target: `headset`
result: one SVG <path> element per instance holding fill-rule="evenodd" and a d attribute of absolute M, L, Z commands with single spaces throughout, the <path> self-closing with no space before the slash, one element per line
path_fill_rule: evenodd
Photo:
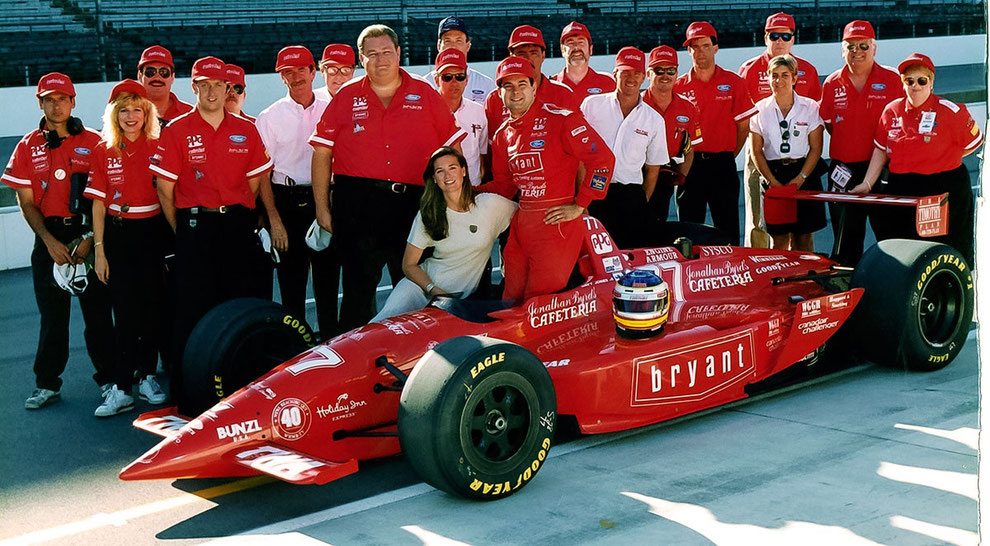
<path fill-rule="evenodd" d="M 39 123 L 39 129 L 44 135 L 46 142 L 46 147 L 51 150 L 59 148 L 64 140 L 64 137 L 59 136 L 57 130 L 47 130 L 46 118 L 43 115 Z M 66 129 L 69 134 L 73 136 L 81 134 L 84 130 L 84 126 L 81 120 L 76 117 L 70 116 L 66 123 Z"/>

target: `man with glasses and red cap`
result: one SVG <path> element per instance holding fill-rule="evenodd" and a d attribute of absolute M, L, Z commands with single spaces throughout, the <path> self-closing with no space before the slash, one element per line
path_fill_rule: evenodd
<path fill-rule="evenodd" d="M 751 98 L 755 103 L 771 95 L 770 81 L 767 72 L 768 64 L 771 58 L 781 55 L 790 54 L 797 60 L 798 66 L 797 80 L 794 91 L 798 94 L 816 101 L 821 100 L 821 86 L 817 70 L 807 61 L 793 54 L 791 50 L 796 40 L 796 26 L 793 17 L 783 12 L 779 12 L 768 16 L 765 25 L 765 43 L 767 48 L 762 54 L 743 63 L 738 72 L 746 82 Z M 769 248 L 769 236 L 762 226 L 762 199 L 759 173 L 756 167 L 752 153 L 748 151 L 746 155 L 746 161 L 744 173 L 745 187 L 744 195 L 745 209 L 744 245 L 762 248 Z"/>
<path fill-rule="evenodd" d="M 700 223 L 705 221 L 706 207 L 710 210 L 714 226 L 726 233 L 730 240 L 738 244 L 740 236 L 738 203 L 740 183 L 736 169 L 735 158 L 743 147 L 749 133 L 748 120 L 756 111 L 743 79 L 734 73 L 723 69 L 715 63 L 715 56 L 718 51 L 717 35 L 713 26 L 706 22 L 692 22 L 687 29 L 684 43 L 693 61 L 692 69 L 675 82 L 674 92 L 683 95 L 699 109 L 704 141 L 695 147 L 694 161 L 685 183 L 676 189 L 675 194 L 679 220 Z"/>
<path fill-rule="evenodd" d="M 257 119 L 244 113 L 242 109 L 246 96 L 246 92 L 245 73 L 244 69 L 237 65 L 227 63 L 224 70 L 228 85 L 228 89 L 224 104 L 224 107 L 227 112 L 244 118 L 253 123 Z"/>
<path fill-rule="evenodd" d="M 825 78 L 820 106 L 820 114 L 830 135 L 829 154 L 828 189 L 832 191 L 848 190 L 862 183 L 874 151 L 874 137 L 882 112 L 888 103 L 905 95 L 897 71 L 874 62 L 877 46 L 873 27 L 869 22 L 856 19 L 845 26 L 841 46 L 845 65 Z M 862 255 L 869 209 L 863 205 L 830 204 L 829 208 L 837 249 L 837 261 L 848 266 L 855 266 Z M 883 193 L 878 186 L 874 192 Z"/>
<path fill-rule="evenodd" d="M 659 113 L 664 118 L 668 155 L 671 159 L 667 169 L 661 170 L 656 187 L 649 202 L 651 212 L 658 222 L 665 222 L 669 215 L 669 203 L 675 187 L 683 182 L 693 164 L 694 154 L 693 147 L 703 143 L 703 135 L 699 121 L 700 114 L 694 105 L 673 91 L 678 74 L 678 59 L 676 51 L 669 46 L 662 45 L 651 50 L 648 61 L 648 74 L 650 85 L 642 94 L 643 101 Z"/>
<path fill-rule="evenodd" d="M 175 79 L 175 71 L 173 59 L 169 50 L 159 45 L 153 45 L 144 50 L 138 64 L 138 73 L 137 78 L 146 88 L 149 100 L 156 106 L 160 119 L 163 124 L 180 115 L 192 110 L 193 106 L 178 99 L 171 89 Z"/>
<path fill-rule="evenodd" d="M 616 88 L 616 81 L 608 75 L 598 73 L 591 68 L 589 64 L 593 49 L 592 41 L 588 27 L 578 22 L 572 21 L 561 31 L 560 42 L 561 52 L 566 64 L 561 72 L 551 78 L 569 87 L 574 93 L 576 101 L 580 104 L 587 96 L 613 92 Z"/>
<path fill-rule="evenodd" d="M 504 257 L 505 288 L 502 299 L 515 300 L 555 292 L 565 287 L 579 255 L 585 231 L 580 217 L 591 201 L 605 197 L 615 164 L 615 157 L 605 142 L 579 112 L 563 110 L 551 104 L 537 102 L 534 84 L 539 74 L 525 57 L 511 56 L 498 65 L 496 76 L 500 97 L 511 118 L 496 131 L 492 145 L 493 181 L 483 186 L 481 191 L 493 191 L 509 199 L 518 194 L 520 207 L 513 219 Z M 585 171 L 575 193 L 579 163 L 583 163 Z"/>
<path fill-rule="evenodd" d="M 345 44 L 329 44 L 324 49 L 320 63 L 319 68 L 326 85 L 314 91 L 317 98 L 329 103 L 342 85 L 352 78 L 356 62 L 354 53 L 352 48 Z"/>
<path fill-rule="evenodd" d="M 204 57 L 195 62 L 192 69 L 192 87 L 197 97 L 196 108 L 172 120 L 162 132 L 158 148 L 149 168 L 156 177 L 159 197 L 165 216 L 176 235 L 176 261 L 174 271 L 176 294 L 176 315 L 175 336 L 176 354 L 181 355 L 193 326 L 214 306 L 237 297 L 271 297 L 262 293 L 254 267 L 258 247 L 255 232 L 257 221 L 254 209 L 261 178 L 271 170 L 273 164 L 253 123 L 225 112 L 224 103 L 228 88 L 224 62 L 216 57 Z M 181 410 L 184 402 L 179 366 L 172 366 L 170 391 Z"/>
<path fill-rule="evenodd" d="M 83 218 L 83 212 L 92 208 L 82 198 L 93 152 L 100 141 L 100 134 L 83 126 L 78 118 L 72 117 L 76 93 L 69 77 L 60 73 L 49 73 L 39 80 L 36 96 L 43 115 L 38 128 L 24 136 L 16 146 L 0 180 L 15 190 L 23 217 L 36 236 L 31 257 L 33 286 L 41 319 L 39 339 L 34 365 L 36 388 L 25 402 L 25 409 L 37 409 L 60 400 L 61 377 L 69 357 L 69 328 L 71 295 L 53 283 L 53 265 L 81 264 L 92 250 L 93 236 L 89 222 Z M 88 284 L 79 297 L 85 323 L 85 338 L 88 352 L 96 370 L 94 378 L 105 393 L 112 385 L 114 345 L 110 297 L 106 287 L 91 270 L 87 276 Z"/>
<path fill-rule="evenodd" d="M 614 92 L 586 97 L 580 108 L 588 122 L 607 143 L 615 156 L 614 175 L 604 199 L 591 202 L 587 212 L 602 222 L 619 248 L 630 249 L 648 245 L 652 221 L 647 204 L 655 190 L 661 165 L 665 165 L 670 161 L 667 150 L 665 123 L 661 115 L 643 101 L 639 91 L 645 79 L 646 55 L 634 47 L 624 47 L 617 53 L 613 74 L 618 87 Z"/>
<path fill-rule="evenodd" d="M 461 51 L 466 58 L 471 46 L 471 39 L 465 23 L 461 18 L 454 16 L 449 16 L 439 22 L 437 48 L 438 52 L 451 48 Z M 465 84 L 463 88 L 463 97 L 478 104 L 483 105 L 487 96 L 496 89 L 494 81 L 488 76 L 468 67 Z M 425 79 L 439 91 L 439 87 L 434 80 L 438 71 L 432 70 Z M 473 178 L 471 183 L 478 183 Z"/>
<path fill-rule="evenodd" d="M 461 150 L 468 164 L 468 174 L 472 185 L 478 186 L 482 182 L 483 167 L 487 162 L 489 134 L 484 108 L 479 104 L 465 98 L 464 90 L 469 79 L 466 55 L 458 49 L 450 48 L 439 52 L 435 60 L 434 81 L 441 96 L 453 114 L 459 127 L 467 133 L 467 137 L 461 142 Z"/>

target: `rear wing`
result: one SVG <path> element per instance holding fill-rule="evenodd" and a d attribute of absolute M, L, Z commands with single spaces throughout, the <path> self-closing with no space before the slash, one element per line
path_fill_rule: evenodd
<path fill-rule="evenodd" d="M 919 197 L 873 194 L 862 195 L 838 192 L 814 191 L 797 190 L 793 185 L 769 188 L 766 192 L 764 203 L 764 217 L 768 223 L 777 224 L 793 223 L 797 221 L 797 200 L 821 201 L 867 205 L 882 205 L 909 206 L 915 208 L 916 228 L 918 235 L 922 237 L 932 237 L 946 235 L 948 231 L 948 193 Z"/>

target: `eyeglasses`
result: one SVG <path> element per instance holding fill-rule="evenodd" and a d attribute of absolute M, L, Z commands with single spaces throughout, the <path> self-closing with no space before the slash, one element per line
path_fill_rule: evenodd
<path fill-rule="evenodd" d="M 241 95 L 244 93 L 245 87 L 241 85 L 237 84 L 231 86 L 231 88 L 237 95 Z"/>
<path fill-rule="evenodd" d="M 902 80 L 907 87 L 913 87 L 915 83 L 922 87 L 927 86 L 930 82 L 929 77 L 921 76 L 916 78 L 910 77 L 903 77 Z"/>
<path fill-rule="evenodd" d="M 790 123 L 786 120 L 782 120 L 779 124 L 782 131 L 781 136 L 782 142 L 779 148 L 780 153 L 790 153 L 790 145 L 788 141 L 791 135 L 788 129 Z"/>
<path fill-rule="evenodd" d="M 855 51 L 857 47 L 862 51 L 866 51 L 870 49 L 871 45 L 869 42 L 861 42 L 857 44 L 855 43 L 846 43 L 845 47 L 847 51 L 851 52 Z"/>
<path fill-rule="evenodd" d="M 676 66 L 666 67 L 667 68 L 659 67 L 655 67 L 651 69 L 654 74 L 658 76 L 666 74 L 666 75 L 677 76 L 678 69 Z"/>
<path fill-rule="evenodd" d="M 329 66 L 325 66 L 321 69 L 329 75 L 334 75 L 338 73 L 338 72 L 344 75 L 349 75 L 353 73 L 353 67 L 345 66 L 339 67 Z"/>
<path fill-rule="evenodd" d="M 467 73 L 449 73 L 447 74 L 442 74 L 441 77 L 442 81 L 449 82 L 456 79 L 456 81 L 461 82 L 465 81 L 467 78 Z"/>
<path fill-rule="evenodd" d="M 163 79 L 168 79 L 172 74 L 171 68 L 167 67 L 154 67 L 148 66 L 143 69 L 143 75 L 147 78 L 155 77 L 156 73 Z"/>
<path fill-rule="evenodd" d="M 786 42 L 791 41 L 794 35 L 788 32 L 780 33 L 782 32 L 770 32 L 768 36 L 769 36 L 770 41 L 782 40 Z"/>

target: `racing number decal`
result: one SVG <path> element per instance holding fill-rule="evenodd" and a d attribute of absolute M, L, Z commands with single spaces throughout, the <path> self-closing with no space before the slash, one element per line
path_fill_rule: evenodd
<path fill-rule="evenodd" d="M 307 433 L 312 423 L 312 417 L 311 412 L 307 404 L 298 398 L 289 398 L 281 401 L 274 408 L 271 419 L 274 432 L 284 440 L 293 441 L 300 439 Z"/>

